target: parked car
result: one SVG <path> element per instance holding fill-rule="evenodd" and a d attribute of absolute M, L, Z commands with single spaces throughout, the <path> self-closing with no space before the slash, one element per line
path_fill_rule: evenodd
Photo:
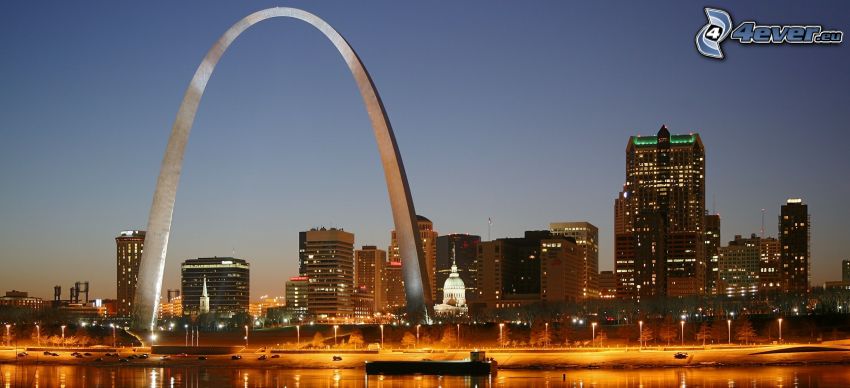
<path fill-rule="evenodd" d="M 128 359 L 126 358 L 121 358 L 120 357 L 119 362 L 123 362 L 124 363 L 128 362 Z"/>
<path fill-rule="evenodd" d="M 85 357 L 89 357 L 93 355 L 92 354 L 87 352 L 83 354 Z"/>
<path fill-rule="evenodd" d="M 103 359 L 99 357 L 100 358 L 97 358 L 93 361 L 99 362 L 103 361 Z"/>
<path fill-rule="evenodd" d="M 43 355 L 48 356 L 52 354 L 52 353 L 48 351 L 45 351 L 44 350 Z"/>
<path fill-rule="evenodd" d="M 686 359 L 688 356 L 688 354 L 684 352 L 678 352 L 674 354 L 674 358 L 679 359 Z"/>
<path fill-rule="evenodd" d="M 233 360 L 238 360 L 242 359 L 242 356 L 238 355 L 234 355 L 230 358 Z"/>
<path fill-rule="evenodd" d="M 268 358 L 267 357 L 266 355 L 260 355 L 262 356 L 258 357 L 258 360 L 264 361 Z"/>
<path fill-rule="evenodd" d="M 160 360 L 161 360 L 165 361 L 170 360 L 170 356 L 166 355 L 162 356 L 161 355 Z"/>
<path fill-rule="evenodd" d="M 342 357 L 337 355 L 333 356 L 333 361 L 342 361 Z"/>
<path fill-rule="evenodd" d="M 280 358 L 280 355 L 276 354 L 275 354 L 270 357 L 272 358 Z"/>
<path fill-rule="evenodd" d="M 26 352 L 22 352 L 18 354 L 18 357 L 24 357 L 28 356 L 28 353 Z"/>
<path fill-rule="evenodd" d="M 205 356 L 200 356 L 196 359 L 203 361 L 203 360 L 207 360 L 207 357 Z"/>

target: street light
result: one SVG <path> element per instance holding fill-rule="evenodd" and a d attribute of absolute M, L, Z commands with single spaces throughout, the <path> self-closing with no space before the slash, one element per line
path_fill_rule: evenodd
<path fill-rule="evenodd" d="M 185 341 L 184 345 L 188 347 L 189 341 L 189 337 L 188 324 L 184 324 L 185 334 Z"/>
<path fill-rule="evenodd" d="M 417 324 L 416 327 L 416 348 L 418 348 L 418 345 L 420 337 L 420 330 L 421 324 Z"/>
<path fill-rule="evenodd" d="M 643 320 L 639 321 L 639 349 L 642 349 L 643 343 L 643 334 L 642 332 Z"/>
<path fill-rule="evenodd" d="M 504 343 L 503 334 L 504 323 L 499 323 L 499 339 L 500 345 L 501 347 Z"/>
<path fill-rule="evenodd" d="M 782 340 L 782 323 L 783 319 L 782 318 L 778 318 L 779 334 L 779 341 L 781 344 Z"/>
<path fill-rule="evenodd" d="M 249 327 L 248 325 L 244 325 L 245 331 L 245 336 L 246 350 L 248 347 L 248 331 Z"/>
<path fill-rule="evenodd" d="M 40 346 L 40 327 L 37 323 L 36 325 L 37 333 L 37 345 Z"/>
<path fill-rule="evenodd" d="M 110 327 L 112 328 L 113 346 L 113 347 L 117 347 L 116 342 L 117 344 L 116 337 L 116 331 L 115 324 L 111 322 Z"/>
<path fill-rule="evenodd" d="M 384 345 L 384 326 L 385 325 L 381 324 L 378 326 L 380 327 L 381 337 L 381 349 L 383 349 Z"/>
<path fill-rule="evenodd" d="M 549 342 L 548 329 L 548 327 L 549 325 L 548 322 L 544 323 L 544 347 L 547 347 Z"/>
<path fill-rule="evenodd" d="M 684 345 L 684 329 L 685 321 L 683 320 L 680 321 L 681 325 L 681 343 L 683 347 Z"/>
<path fill-rule="evenodd" d="M 337 344 L 337 331 L 339 326 L 337 325 L 333 325 L 334 333 L 334 341 L 335 347 Z"/>
<path fill-rule="evenodd" d="M 457 343 L 457 347 L 460 348 L 460 325 L 458 322 L 457 327 L 457 337 L 456 335 Z"/>
<path fill-rule="evenodd" d="M 66 325 L 61 325 L 61 335 L 62 343 L 64 346 L 65 336 L 65 331 Z"/>
<path fill-rule="evenodd" d="M 595 346 L 595 328 L 597 324 L 597 322 L 593 322 L 591 323 L 592 329 L 592 346 L 596 347 Z"/>
<path fill-rule="evenodd" d="M 9 324 L 7 324 L 5 325 L 6 329 L 6 341 L 8 347 L 10 344 L 10 329 L 11 325 Z"/>
<path fill-rule="evenodd" d="M 298 324 L 296 325 L 297 335 L 297 346 L 300 347 L 300 324 Z"/>
<path fill-rule="evenodd" d="M 728 335 L 728 342 L 731 346 L 731 320 L 729 319 L 727 319 Z"/>

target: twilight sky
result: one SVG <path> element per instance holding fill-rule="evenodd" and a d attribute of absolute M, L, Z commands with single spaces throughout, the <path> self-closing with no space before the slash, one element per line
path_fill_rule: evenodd
<path fill-rule="evenodd" d="M 706 22 L 702 3 L 670 1 L 653 8 L 632 2 L 573 4 L 562 2 L 269 2 L 79 2 L 3 1 L 0 10 L 0 292 L 16 289 L 49 298 L 54 284 L 62 285 L 64 297 L 74 281 L 89 279 L 93 296 L 111 298 L 115 296 L 115 236 L 124 229 L 144 229 L 160 164 L 174 116 L 190 79 L 209 47 L 233 23 L 253 11 L 272 6 L 297 6 L 324 18 L 352 44 L 371 73 L 393 123 L 418 213 L 431 218 L 440 234 L 456 232 L 487 235 L 487 218 L 493 218 L 492 238 L 518 236 L 528 229 L 545 229 L 551 221 L 586 220 L 600 227 L 600 269 L 613 269 L 613 201 L 624 182 L 624 153 L 629 135 L 653 135 L 663 123 L 674 133 L 699 132 L 707 152 L 707 205 L 721 214 L 724 244 L 735 235 L 759 232 L 764 207 L 767 235 L 776 235 L 778 210 L 787 197 L 803 197 L 812 215 L 813 285 L 840 278 L 840 260 L 850 258 L 847 232 L 850 227 L 850 41 L 831 47 L 724 44 L 725 61 L 705 59 L 694 48 L 694 35 Z M 164 288 L 179 288 L 179 263 L 190 257 L 238 255 L 251 261 L 252 301 L 262 294 L 283 295 L 284 280 L 297 272 L 297 232 L 315 226 L 339 226 L 356 234 L 357 245 L 388 246 L 392 220 L 376 146 L 362 101 L 342 59 L 319 32 L 299 21 L 278 19 L 256 25 L 235 42 L 215 70 L 202 101 L 187 150 L 175 211 Z M 751 19 L 763 24 L 816 24 L 850 33 L 850 4 L 843 2 L 751 2 L 731 4 L 714 0 L 710 5 L 728 10 L 736 23 Z"/>

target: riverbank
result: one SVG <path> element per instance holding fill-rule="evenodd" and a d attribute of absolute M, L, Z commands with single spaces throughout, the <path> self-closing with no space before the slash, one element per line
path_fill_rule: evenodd
<path fill-rule="evenodd" d="M 690 367 L 737 367 L 803 365 L 850 364 L 850 347 L 845 346 L 809 345 L 782 345 L 774 346 L 711 348 L 696 348 L 640 350 L 636 348 L 605 349 L 576 351 L 572 350 L 487 350 L 487 355 L 498 361 L 500 369 L 562 369 L 603 368 L 612 369 Z M 0 350 L 0 363 L 14 363 L 28 365 L 138 366 L 143 367 L 199 367 L 297 369 L 362 369 L 365 361 L 382 360 L 415 361 L 424 359 L 437 360 L 461 360 L 468 357 L 468 351 L 426 351 L 336 352 L 331 351 L 313 352 L 240 352 L 242 359 L 232 360 L 230 355 L 208 355 L 204 361 L 195 356 L 168 356 L 152 355 L 147 359 L 135 359 L 122 362 L 117 358 L 104 356 L 105 352 L 90 348 L 91 356 L 82 358 L 72 357 L 69 351 L 56 350 L 57 356 L 46 356 L 41 352 L 30 352 L 26 357 L 16 357 L 14 349 Z M 123 349 L 119 352 L 123 358 L 135 354 L 142 354 L 146 349 Z M 687 353 L 683 358 L 673 357 L 678 352 Z M 343 359 L 336 361 L 332 359 L 337 354 Z"/>

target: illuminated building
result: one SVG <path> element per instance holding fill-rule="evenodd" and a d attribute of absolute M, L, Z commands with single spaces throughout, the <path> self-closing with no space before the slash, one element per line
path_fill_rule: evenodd
<path fill-rule="evenodd" d="M 443 302 L 434 306 L 434 310 L 437 315 L 446 315 L 450 316 L 467 314 L 468 310 L 466 299 L 466 287 L 464 281 L 461 279 L 455 259 L 456 249 L 453 249 L 452 256 L 452 264 L 449 275 L 445 280 L 442 286 L 443 294 Z"/>
<path fill-rule="evenodd" d="M 432 221 L 422 215 L 417 215 L 416 217 L 420 235 L 423 252 L 430 284 L 426 286 L 426 290 L 430 290 L 432 296 L 431 300 L 436 300 L 437 294 L 436 277 L 434 276 L 436 269 L 437 245 L 438 232 L 434 230 Z M 389 262 L 402 262 L 402 258 L 400 257 L 397 237 L 395 229 L 391 233 L 391 243 L 388 249 Z"/>
<path fill-rule="evenodd" d="M 394 312 L 399 309 L 405 307 L 406 302 L 406 298 L 403 279 L 401 262 L 397 261 L 388 261 L 383 269 L 382 276 L 382 293 L 381 297 L 384 302 L 384 306 L 379 306 L 381 311 L 386 312 Z"/>
<path fill-rule="evenodd" d="M 705 211 L 705 156 L 703 144 L 698 134 L 672 135 L 663 125 L 656 136 L 631 136 L 626 149 L 626 181 L 622 192 L 615 204 L 615 261 L 617 275 L 626 277 L 629 281 L 621 280 L 624 297 L 654 297 L 699 295 L 705 293 L 706 273 L 704 233 Z"/>
<path fill-rule="evenodd" d="M 211 257 L 207 258 L 188 259 L 181 264 L 181 293 L 184 313 L 193 314 L 203 313 L 201 302 L 206 294 L 208 306 L 203 306 L 205 310 L 222 316 L 229 317 L 239 313 L 247 313 L 249 305 L 250 277 L 250 267 L 246 260 L 230 257 Z"/>
<path fill-rule="evenodd" d="M 779 238 L 781 253 L 780 261 L 782 274 L 782 291 L 787 293 L 802 294 L 809 292 L 811 262 L 810 257 L 810 216 L 808 212 L 808 206 L 799 199 L 788 199 L 786 204 L 782 206 L 779 218 Z"/>
<path fill-rule="evenodd" d="M 286 310 L 291 315 L 293 320 L 303 321 L 307 315 L 308 309 L 308 300 L 307 296 L 308 280 L 306 276 L 298 276 L 292 277 L 285 283 L 285 302 Z"/>
<path fill-rule="evenodd" d="M 739 235 L 735 235 L 735 241 L 730 241 L 728 246 L 719 248 L 718 253 L 719 257 L 718 266 L 718 293 L 731 297 L 753 297 L 758 291 L 760 283 L 759 276 L 761 257 L 761 247 L 760 238 L 753 235 L 748 240 Z"/>
<path fill-rule="evenodd" d="M 541 240 L 553 238 L 549 231 L 526 231 L 524 238 L 503 238 L 492 241 L 481 242 L 478 247 L 478 272 L 481 280 L 477 302 L 489 308 L 515 307 L 540 301 L 541 287 L 541 269 L 540 258 Z"/>
<path fill-rule="evenodd" d="M 716 289 L 716 285 L 718 278 L 718 262 L 719 258 L 718 251 L 721 245 L 721 221 L 719 215 L 706 215 L 704 224 L 705 228 L 705 237 L 704 241 L 705 247 L 706 279 L 706 293 L 715 294 L 721 293 Z"/>
<path fill-rule="evenodd" d="M 33 297 L 29 297 L 27 292 L 13 290 L 11 291 L 7 291 L 3 297 L 0 297 L 0 306 L 7 307 L 21 308 L 23 309 L 36 310 L 44 308 L 44 302 L 42 298 Z"/>
<path fill-rule="evenodd" d="M 585 298 L 582 289 L 582 281 L 585 264 L 583 249 L 570 237 L 560 237 L 552 236 L 552 238 L 540 240 L 541 247 L 539 255 L 541 268 L 540 283 L 540 299 L 545 302 L 561 303 L 566 302 L 576 302 Z"/>
<path fill-rule="evenodd" d="M 306 270 L 306 275 L 308 279 L 307 297 L 308 314 L 318 319 L 339 318 L 348 318 L 353 316 L 354 312 L 354 234 L 345 231 L 337 228 L 315 228 L 306 232 L 305 252 L 307 257 Z"/>
<path fill-rule="evenodd" d="M 444 299 L 444 283 L 450 276 L 452 267 L 455 263 L 460 277 L 464 279 L 466 290 L 467 299 L 470 303 L 475 301 L 478 294 L 479 279 L 477 257 L 478 246 L 481 240 L 479 236 L 466 234 L 450 234 L 437 237 L 436 272 L 436 279 L 438 300 Z"/>
<path fill-rule="evenodd" d="M 846 282 L 850 282 L 850 260 L 842 260 L 842 281 Z"/>
<path fill-rule="evenodd" d="M 382 275 L 383 269 L 386 264 L 386 252 L 374 246 L 364 246 L 360 249 L 355 251 L 355 286 L 357 290 L 369 294 L 373 303 L 372 310 L 377 311 L 381 310 L 385 304 L 384 299 L 384 294 L 379 291 L 383 289 Z"/>
<path fill-rule="evenodd" d="M 598 228 L 587 222 L 559 222 L 555 223 L 550 223 L 550 231 L 553 235 L 558 236 L 570 237 L 574 239 L 579 248 L 579 252 L 583 262 L 582 267 L 579 271 L 580 278 L 581 294 L 581 299 L 595 298 L 599 298 L 598 265 Z"/>
<path fill-rule="evenodd" d="M 117 251 L 117 304 L 117 314 L 122 317 L 127 317 L 131 315 L 133 301 L 137 284 L 139 267 L 143 249 L 146 232 L 137 230 L 131 230 L 129 231 L 123 231 L 115 238 Z"/>
<path fill-rule="evenodd" d="M 759 292 L 764 295 L 772 294 L 781 291 L 781 280 L 782 276 L 780 258 L 780 245 L 778 240 L 772 237 L 760 238 L 760 260 L 759 277 L 760 287 Z"/>
<path fill-rule="evenodd" d="M 613 271 L 601 271 L 599 277 L 600 297 L 603 299 L 612 299 L 616 297 L 617 293 L 617 281 L 615 275 Z"/>

